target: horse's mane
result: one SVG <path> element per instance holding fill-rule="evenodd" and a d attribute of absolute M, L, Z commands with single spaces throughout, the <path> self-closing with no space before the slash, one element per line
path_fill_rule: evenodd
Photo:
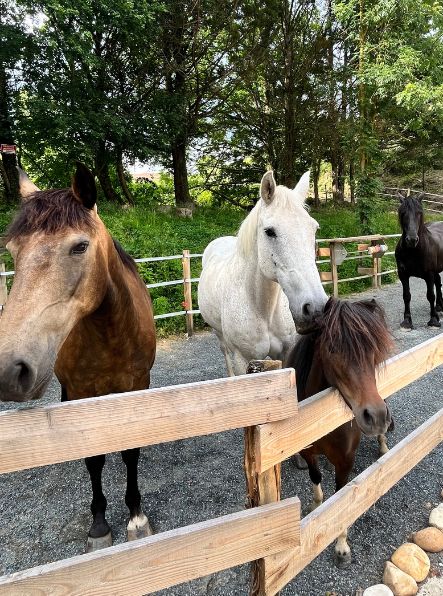
<path fill-rule="evenodd" d="M 372 355 L 376 366 L 381 363 L 389 356 L 393 346 L 392 336 L 387 326 L 383 309 L 374 301 L 369 300 L 353 302 L 330 298 L 325 306 L 324 311 L 316 320 L 314 331 L 300 337 L 287 359 L 286 364 L 295 368 L 297 377 L 297 387 L 301 393 L 305 390 L 316 349 L 320 351 L 321 358 L 326 360 L 331 353 L 339 354 L 345 362 L 351 362 L 357 367 L 363 367 Z"/>
<path fill-rule="evenodd" d="M 83 206 L 75 197 L 71 189 L 55 189 L 35 192 L 23 203 L 20 210 L 7 231 L 7 239 L 11 240 L 18 237 L 32 234 L 39 231 L 49 234 L 54 234 L 68 227 L 76 229 L 94 229 L 94 222 L 90 210 Z"/>
<path fill-rule="evenodd" d="M 408 197 L 402 197 L 398 210 L 398 215 L 400 224 L 402 224 L 402 219 L 405 215 L 410 214 L 414 215 L 414 216 L 418 213 L 423 215 L 423 207 L 421 203 L 419 198 L 410 196 Z"/>
<path fill-rule="evenodd" d="M 26 201 L 22 204 L 21 209 L 7 231 L 7 241 L 11 240 L 20 236 L 30 235 L 39 231 L 49 234 L 54 234 L 66 228 L 93 230 L 95 225 L 90 209 L 85 208 L 82 203 L 76 199 L 70 188 L 52 190 L 38 191 L 29 196 Z M 133 273 L 138 275 L 137 267 L 132 257 L 126 253 L 119 243 L 113 238 L 114 246 L 124 266 Z"/>
<path fill-rule="evenodd" d="M 266 208 L 262 200 L 260 199 L 242 223 L 237 234 L 237 248 L 244 257 L 248 257 L 252 255 L 256 243 L 258 222 L 260 210 Z M 308 209 L 307 205 L 302 203 L 294 197 L 293 191 L 284 186 L 280 185 L 276 187 L 275 195 L 273 200 L 281 209 L 294 211 L 298 208 Z"/>

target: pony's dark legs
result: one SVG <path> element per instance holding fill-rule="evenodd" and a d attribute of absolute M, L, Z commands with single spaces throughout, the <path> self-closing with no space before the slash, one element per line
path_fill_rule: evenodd
<path fill-rule="evenodd" d="M 436 311 L 439 312 L 443 312 L 443 306 L 442 285 L 440 276 L 439 272 L 434 274 L 434 279 L 436 291 Z"/>
<path fill-rule="evenodd" d="M 435 295 L 434 291 L 435 277 L 434 273 L 429 273 L 425 279 L 427 287 L 427 292 L 426 296 L 430 304 L 430 319 L 428 322 L 428 326 L 435 327 L 441 327 L 441 323 L 439 322 L 439 318 L 437 313 L 435 301 Z"/>
<path fill-rule="evenodd" d="M 88 534 L 87 548 L 87 552 L 89 552 L 112 545 L 112 540 L 111 531 L 105 517 L 107 502 L 102 489 L 102 472 L 105 462 L 105 454 L 85 458 L 85 462 L 90 476 L 92 488 L 93 496 L 91 504 L 91 510 L 93 517 L 93 522 Z"/>
<path fill-rule="evenodd" d="M 335 470 L 335 474 L 336 492 L 346 485 L 354 465 L 355 457 L 355 449 L 345 455 L 342 459 L 337 459 L 331 462 L 334 464 Z M 346 528 L 337 539 L 335 546 L 336 565 L 340 568 L 348 567 L 351 563 L 351 550 L 347 541 L 348 530 Z"/>
<path fill-rule="evenodd" d="M 404 319 L 400 326 L 405 330 L 409 330 L 413 329 L 412 320 L 410 309 L 410 305 L 411 297 L 409 280 L 410 278 L 405 272 L 399 273 L 400 280 L 403 288 L 404 312 Z"/>
<path fill-rule="evenodd" d="M 150 527 L 148 519 L 141 509 L 141 497 L 138 486 L 138 463 L 140 452 L 140 448 L 136 448 L 120 452 L 127 469 L 127 485 L 125 497 L 125 502 L 129 510 L 130 516 L 129 522 L 127 528 L 128 540 L 132 540 L 148 536 L 153 533 Z"/>
<path fill-rule="evenodd" d="M 310 478 L 313 485 L 313 500 L 310 509 L 312 511 L 323 503 L 323 494 L 321 486 L 322 475 L 318 465 L 318 460 L 317 456 L 312 454 L 309 450 L 303 450 L 301 453 L 307 464 Z"/>

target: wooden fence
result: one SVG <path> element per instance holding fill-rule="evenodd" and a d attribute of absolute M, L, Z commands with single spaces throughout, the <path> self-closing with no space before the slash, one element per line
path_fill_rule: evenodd
<path fill-rule="evenodd" d="M 375 235 L 317 240 L 319 258 L 316 262 L 319 267 L 328 265 L 329 271 L 320 271 L 320 275 L 323 285 L 332 285 L 332 293 L 336 298 L 339 293 L 339 283 L 371 278 L 374 289 L 381 287 L 382 276 L 398 272 L 394 269 L 382 270 L 382 259 L 371 256 L 368 251 L 371 247 L 381 243 L 390 238 L 398 238 L 401 234 L 381 235 Z M 182 278 L 147 284 L 147 288 L 154 288 L 178 285 L 183 285 L 183 310 L 154 315 L 155 320 L 179 316 L 185 316 L 188 336 L 192 335 L 194 323 L 193 316 L 201 312 L 197 309 L 193 309 L 192 298 L 192 284 L 199 282 L 199 277 L 191 278 L 191 259 L 203 257 L 201 253 L 193 253 L 185 249 L 181 255 L 172 255 L 160 257 L 153 257 L 134 259 L 138 263 L 150 263 L 171 260 L 182 260 Z M 7 284 L 6 279 L 14 275 L 14 271 L 5 271 L 5 267 L 1 260 L 0 252 L 0 310 L 6 301 L 7 293 Z M 363 265 L 358 267 L 358 276 L 347 278 L 339 276 L 339 266 L 342 262 L 356 260 Z M 345 244 L 351 244 L 355 249 L 350 251 L 342 261 L 338 262 L 337 254 L 344 249 Z M 388 251 L 385 255 L 393 255 L 394 251 Z M 365 267 L 365 260 L 370 262 Z"/>
<path fill-rule="evenodd" d="M 443 195 L 432 193 L 422 192 L 424 191 L 409 188 L 389 187 L 385 187 L 381 196 L 385 198 L 398 200 L 399 193 L 409 196 L 410 195 L 421 196 L 424 209 L 426 211 L 443 215 Z"/>
<path fill-rule="evenodd" d="M 149 445 L 245 427 L 245 467 L 249 504 L 252 509 L 83 555 L 44 565 L 0 578 L 0 596 L 81 594 L 96 595 L 142 595 L 249 561 L 254 561 L 251 594 L 273 596 L 425 456 L 443 440 L 443 409 L 437 413 L 366 470 L 300 522 L 300 504 L 296 497 L 280 501 L 280 466 L 282 461 L 352 418 L 351 411 L 336 391 L 326 390 L 298 404 L 295 397 L 295 376 L 293 368 L 258 374 L 87 399 L 0 413 L 0 473 L 17 471 L 107 452 Z M 378 372 L 378 388 L 384 399 L 443 363 L 443 333 L 391 359 Z M 96 421 L 106 419 L 105 428 Z"/>

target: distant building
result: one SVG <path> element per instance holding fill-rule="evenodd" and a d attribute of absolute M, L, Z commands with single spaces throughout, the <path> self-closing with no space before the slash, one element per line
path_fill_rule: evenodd
<path fill-rule="evenodd" d="M 134 181 L 142 183 L 147 183 L 145 182 L 151 183 L 157 185 L 160 181 L 161 175 L 159 172 L 141 171 L 140 172 L 134 173 L 133 176 Z"/>

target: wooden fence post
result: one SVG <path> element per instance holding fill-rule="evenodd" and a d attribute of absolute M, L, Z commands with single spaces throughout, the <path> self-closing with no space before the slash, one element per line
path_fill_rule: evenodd
<path fill-rule="evenodd" d="M 335 248 L 335 243 L 331 241 L 330 245 L 330 252 L 331 270 L 333 286 L 333 295 L 336 299 L 338 296 L 338 273 L 336 261 Z"/>
<path fill-rule="evenodd" d="M 374 255 L 372 255 L 372 287 L 375 289 L 379 288 L 378 287 L 378 261 L 379 259 L 374 257 Z M 371 244 L 372 246 L 376 246 L 378 242 L 379 241 L 373 240 L 372 239 Z"/>
<path fill-rule="evenodd" d="M 193 320 L 192 307 L 192 285 L 190 280 L 191 278 L 190 251 L 184 248 L 183 253 L 182 264 L 183 269 L 184 299 L 184 307 L 186 311 L 186 326 L 188 338 L 193 335 Z"/>
<path fill-rule="evenodd" d="M 281 464 L 276 465 L 262 473 L 257 472 L 255 455 L 257 444 L 256 425 L 245 428 L 244 441 L 245 445 L 244 458 L 244 466 L 247 488 L 246 508 L 249 508 L 280 501 L 281 493 Z M 279 569 L 279 562 L 276 555 L 271 555 L 265 558 L 254 561 L 251 565 L 251 575 L 250 596 L 272 596 L 267 589 L 269 581 Z M 282 362 L 270 360 L 256 360 L 250 362 L 247 370 L 248 374 L 268 371 L 282 368 Z"/>
<path fill-rule="evenodd" d="M 7 284 L 6 277 L 2 275 L 0 275 L 0 313 L 1 313 L 2 308 L 6 302 L 7 296 Z M 5 266 L 4 262 L 0 262 L 0 273 L 4 273 L 5 271 Z"/>
<path fill-rule="evenodd" d="M 0 315 L 3 306 L 6 302 L 7 298 L 7 281 L 6 276 L 0 275 Z M 0 236 L 0 273 L 5 273 L 5 264 L 2 260 L 2 253 L 5 252 L 5 238 L 2 236 Z"/>

